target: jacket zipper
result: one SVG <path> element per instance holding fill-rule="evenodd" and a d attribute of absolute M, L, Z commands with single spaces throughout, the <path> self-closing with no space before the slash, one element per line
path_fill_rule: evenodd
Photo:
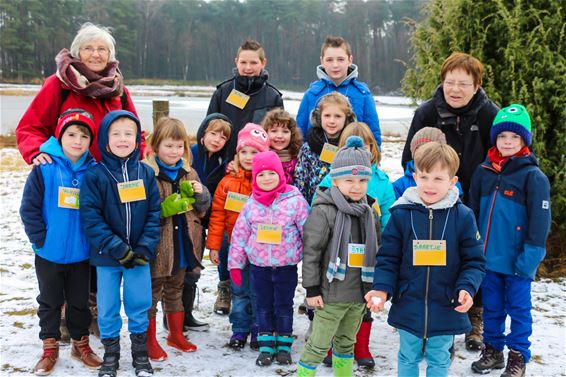
<path fill-rule="evenodd" d="M 268 245 L 269 255 L 269 263 L 272 264 L 272 245 L 270 244 Z M 269 208 L 270 212 L 270 222 L 273 226 L 273 211 L 271 206 L 274 204 L 272 203 Z"/>
<path fill-rule="evenodd" d="M 427 266 L 426 282 L 425 287 L 425 320 L 423 349 L 423 354 L 426 347 L 426 344 L 428 332 L 428 298 L 430 278 L 430 266 Z M 429 207 L 429 240 L 432 240 L 432 232 L 433 210 Z"/>
<path fill-rule="evenodd" d="M 130 204 L 128 201 L 126 204 L 125 202 L 126 222 L 126 235 L 128 246 L 131 247 L 130 243 L 131 221 L 131 211 Z M 122 166 L 122 173 L 124 182 L 128 182 L 129 180 L 128 174 L 127 171 L 127 167 L 126 165 L 128 160 L 125 160 Z"/>
<path fill-rule="evenodd" d="M 494 192 L 492 198 L 491 204 L 488 217 L 488 222 L 486 228 L 486 232 L 484 244 L 484 254 L 486 253 L 489 235 L 491 222 L 492 214 L 494 207 L 495 202 L 499 187 L 501 178 L 501 176 L 496 170 L 492 170 L 498 174 L 498 177 Z"/>

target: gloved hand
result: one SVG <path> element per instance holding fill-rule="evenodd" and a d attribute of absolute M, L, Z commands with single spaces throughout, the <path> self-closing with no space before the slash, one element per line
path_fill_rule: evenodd
<path fill-rule="evenodd" d="M 180 192 L 182 197 L 185 198 L 194 198 L 194 190 L 192 184 L 188 181 L 182 181 L 180 185 Z"/>
<path fill-rule="evenodd" d="M 230 277 L 231 279 L 234 284 L 239 287 L 242 285 L 242 270 L 240 269 L 232 269 L 229 271 Z"/>
<path fill-rule="evenodd" d="M 144 255 L 142 254 L 136 253 L 133 261 L 133 265 L 136 266 L 144 266 L 148 264 L 149 263 L 149 259 Z"/>
<path fill-rule="evenodd" d="M 135 253 L 130 249 L 128 249 L 124 255 L 120 258 L 119 257 L 118 261 L 123 267 L 129 269 L 134 267 L 134 263 Z"/>
<path fill-rule="evenodd" d="M 183 212 L 187 212 L 189 204 L 191 204 L 189 198 L 182 198 L 180 194 L 175 193 L 166 197 L 161 204 L 161 217 L 169 217 L 177 214 Z"/>

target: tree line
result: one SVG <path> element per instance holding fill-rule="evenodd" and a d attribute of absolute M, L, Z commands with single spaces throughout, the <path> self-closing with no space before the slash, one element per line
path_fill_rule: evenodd
<path fill-rule="evenodd" d="M 44 77 L 55 71 L 54 57 L 61 48 L 69 47 L 80 25 L 87 21 L 111 27 L 117 43 L 117 57 L 126 80 L 140 78 L 176 80 L 214 84 L 230 76 L 236 51 L 241 42 L 248 37 L 261 41 L 266 51 L 271 81 L 280 87 L 303 90 L 308 83 L 316 79 L 315 68 L 319 62 L 320 46 L 326 35 L 339 35 L 347 39 L 352 45 L 354 60 L 359 66 L 361 80 L 367 82 L 375 94 L 398 89 L 411 55 L 409 20 L 419 19 L 424 0 L 397 1 L 393 0 L 220 0 L 214 1 L 186 0 L 0 0 L 0 79 L 23 82 L 32 78 Z"/>

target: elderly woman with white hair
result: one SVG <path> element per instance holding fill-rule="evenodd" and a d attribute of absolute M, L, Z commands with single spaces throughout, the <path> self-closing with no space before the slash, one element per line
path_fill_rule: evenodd
<path fill-rule="evenodd" d="M 40 152 L 39 148 L 49 137 L 54 135 L 58 117 L 68 108 L 80 108 L 91 114 L 97 128 L 103 117 L 110 111 L 122 109 L 127 110 L 137 115 L 136 111 L 128 90 L 124 87 L 122 74 L 118 68 L 119 63 L 116 59 L 114 39 L 107 28 L 85 22 L 80 28 L 71 45 L 70 50 L 63 48 L 56 57 L 57 72 L 48 77 L 20 121 L 16 129 L 16 135 L 18 147 L 25 161 L 30 164 L 51 163 L 49 155 Z M 100 159 L 98 148 L 96 128 L 95 137 L 90 150 L 96 160 Z M 145 141 L 142 134 L 142 149 Z"/>

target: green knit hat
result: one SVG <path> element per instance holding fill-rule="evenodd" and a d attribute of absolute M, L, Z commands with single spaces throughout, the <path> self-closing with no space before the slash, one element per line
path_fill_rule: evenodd
<path fill-rule="evenodd" d="M 527 146 L 531 145 L 532 141 L 531 120 L 526 108 L 519 104 L 513 104 L 500 110 L 495 117 L 490 133 L 492 145 L 496 145 L 496 141 L 498 134 L 505 131 L 509 131 L 517 134 L 521 136 Z"/>

